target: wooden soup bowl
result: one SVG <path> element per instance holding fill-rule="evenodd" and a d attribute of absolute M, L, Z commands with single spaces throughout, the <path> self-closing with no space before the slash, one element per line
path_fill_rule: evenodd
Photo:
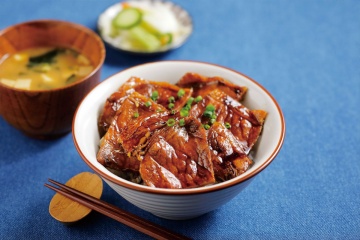
<path fill-rule="evenodd" d="M 78 105 L 83 98 L 100 80 L 100 73 L 105 57 L 105 47 L 100 37 L 93 31 L 81 25 L 64 21 L 54 20 L 36 20 L 18 24 L 7 28 L 0 32 L 0 59 L 14 53 L 25 49 L 37 47 L 55 46 L 75 49 L 86 57 L 92 62 L 94 69 L 92 72 L 81 80 L 61 88 L 46 90 L 25 90 L 13 88 L 0 83 L 0 113 L 7 122 L 27 135 L 32 137 L 45 139 L 58 137 L 67 133 L 71 130 L 73 116 Z"/>

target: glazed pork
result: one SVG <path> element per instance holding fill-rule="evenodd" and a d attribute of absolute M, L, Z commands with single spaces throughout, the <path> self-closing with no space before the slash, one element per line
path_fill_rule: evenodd
<path fill-rule="evenodd" d="M 183 97 L 181 99 L 176 95 L 180 89 L 180 87 L 164 82 L 158 82 L 145 80 L 137 77 L 132 77 L 127 81 L 115 92 L 109 97 L 105 103 L 104 107 L 101 114 L 99 118 L 99 127 L 100 135 L 103 136 L 110 126 L 113 119 L 120 107 L 122 103 L 128 96 L 134 92 L 136 92 L 152 99 L 158 104 L 162 105 L 164 108 L 168 108 L 169 104 L 169 98 L 174 97 L 174 106 L 170 110 L 178 111 L 185 103 L 188 97 L 190 97 L 193 91 L 189 88 L 184 89 L 185 92 Z"/>
<path fill-rule="evenodd" d="M 141 151 L 151 134 L 156 130 L 164 126 L 169 115 L 164 107 L 154 102 L 149 98 L 136 92 L 133 92 L 123 100 L 116 113 L 110 126 L 101 141 L 99 150 L 97 154 L 97 160 L 105 166 L 119 170 L 129 170 L 138 171 L 140 162 L 138 159 Z"/>
<path fill-rule="evenodd" d="M 214 76 L 216 77 L 206 77 L 196 73 L 186 73 L 179 81 L 176 85 L 183 88 L 193 88 L 193 97 L 201 96 L 205 96 L 214 89 L 218 89 L 222 91 L 226 94 L 238 101 L 242 100 L 247 90 L 247 87 L 241 86 L 236 85 L 220 77 Z"/>
<path fill-rule="evenodd" d="M 207 77 L 194 73 L 186 73 L 176 85 L 132 77 L 107 99 L 102 112 L 99 117 L 99 131 L 102 137 L 97 157 L 98 161 L 109 169 L 118 171 L 121 176 L 140 183 L 149 186 L 159 188 L 194 188 L 225 181 L 240 175 L 248 170 L 254 161 L 248 156 L 261 133 L 266 116 L 266 112 L 262 110 L 250 110 L 240 103 L 248 88 L 235 85 L 219 77 Z"/>
<path fill-rule="evenodd" d="M 202 126 L 200 122 L 192 118 L 185 118 L 183 127 L 176 124 L 172 126 L 167 126 L 161 129 L 154 134 L 149 142 L 146 152 L 140 166 L 140 173 L 145 184 L 149 186 L 164 188 L 189 188 L 202 186 L 214 183 L 215 181 L 212 164 L 210 156 L 210 151 L 207 142 L 206 130 Z"/>

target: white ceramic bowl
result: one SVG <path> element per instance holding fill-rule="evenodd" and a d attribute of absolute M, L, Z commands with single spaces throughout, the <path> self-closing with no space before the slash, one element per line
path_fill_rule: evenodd
<path fill-rule="evenodd" d="M 184 61 L 164 61 L 160 62 L 149 63 L 129 68 L 114 75 L 105 80 L 92 90 L 83 100 L 76 112 L 73 123 L 73 139 L 78 152 L 89 167 L 102 177 L 106 183 L 125 199 L 142 209 L 164 218 L 177 220 L 194 218 L 217 208 L 229 201 L 247 186 L 255 176 L 268 166 L 277 155 L 283 144 L 285 133 L 285 123 L 283 113 L 276 101 L 267 90 L 254 80 L 236 71 L 220 66 L 202 62 Z M 231 180 L 211 186 L 191 189 L 165 189 L 153 188 L 133 183 L 116 176 L 96 161 L 96 156 L 99 146 L 99 135 L 97 125 L 98 116 L 105 101 L 118 87 L 132 76 L 136 76 L 150 80 L 165 81 L 175 83 L 187 72 L 193 72 L 208 76 L 220 76 L 236 84 L 248 87 L 248 91 L 245 96 L 244 105 L 251 109 L 262 109 L 268 111 L 262 134 L 253 150 L 254 165 L 245 173 Z"/>

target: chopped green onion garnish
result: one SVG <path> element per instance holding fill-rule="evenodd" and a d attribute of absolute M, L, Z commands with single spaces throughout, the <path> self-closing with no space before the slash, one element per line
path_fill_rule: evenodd
<path fill-rule="evenodd" d="M 172 126 L 176 123 L 175 119 L 171 118 L 166 121 L 168 122 L 166 122 L 168 126 Z"/>
<path fill-rule="evenodd" d="M 157 100 L 159 96 L 158 91 L 153 91 L 151 97 L 152 100 L 155 101 Z"/>
<path fill-rule="evenodd" d="M 216 120 L 217 119 L 211 119 L 210 122 L 212 124 L 214 124 Z"/>
<path fill-rule="evenodd" d="M 203 116 L 210 118 L 212 117 L 213 113 L 214 112 L 209 111 L 205 110 L 207 111 L 204 111 Z"/>
<path fill-rule="evenodd" d="M 175 98 L 172 96 L 171 95 L 168 99 L 169 104 L 170 103 L 174 103 L 175 102 Z"/>
<path fill-rule="evenodd" d="M 206 106 L 206 111 L 210 111 L 214 112 L 215 111 L 215 107 L 211 104 L 210 104 Z"/>
<path fill-rule="evenodd" d="M 204 110 L 203 116 L 213 119 L 217 118 L 216 117 L 215 111 L 215 107 L 211 104 L 209 104 L 208 106 L 207 104 L 205 111 Z"/>
<path fill-rule="evenodd" d="M 191 109 L 191 106 L 190 106 L 186 104 L 182 109 L 184 109 L 188 111 Z"/>
<path fill-rule="evenodd" d="M 148 101 L 144 103 L 146 104 L 144 105 L 147 107 L 149 107 L 153 104 L 149 101 Z"/>
<path fill-rule="evenodd" d="M 207 124 L 206 124 L 202 126 L 207 130 L 211 127 Z"/>
<path fill-rule="evenodd" d="M 202 99 L 202 95 L 201 97 L 200 95 L 195 98 L 195 103 L 197 103 L 201 101 Z"/>
<path fill-rule="evenodd" d="M 170 109 L 174 108 L 175 104 L 173 103 L 169 103 L 168 106 L 169 110 Z"/>
<path fill-rule="evenodd" d="M 175 110 L 171 110 L 170 114 L 171 112 L 171 115 L 173 115 L 177 112 Z"/>
<path fill-rule="evenodd" d="M 184 108 L 183 107 L 180 111 L 180 115 L 181 117 L 185 117 L 188 116 L 189 112 L 189 110 Z"/>
<path fill-rule="evenodd" d="M 225 121 L 225 126 L 227 129 L 231 128 L 231 127 L 230 123 L 226 122 Z"/>
<path fill-rule="evenodd" d="M 180 119 L 179 122 L 179 126 L 184 126 L 185 124 L 185 120 L 184 119 Z"/>
<path fill-rule="evenodd" d="M 137 112 L 136 111 L 133 115 L 133 117 L 138 118 L 139 117 L 139 113 Z"/>
<path fill-rule="evenodd" d="M 189 105 L 191 108 L 191 105 L 194 100 L 193 96 L 192 98 L 191 96 L 187 101 L 186 105 Z"/>
<path fill-rule="evenodd" d="M 179 98 L 180 96 L 180 98 L 183 97 L 185 94 L 185 90 L 184 89 L 180 89 L 177 94 Z"/>

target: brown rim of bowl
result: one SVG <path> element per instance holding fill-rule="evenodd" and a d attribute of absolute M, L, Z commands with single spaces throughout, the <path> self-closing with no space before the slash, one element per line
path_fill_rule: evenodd
<path fill-rule="evenodd" d="M 239 72 L 229 68 L 216 64 L 198 61 L 184 60 L 174 60 L 168 61 L 163 61 L 151 62 L 134 66 L 129 68 L 124 69 L 112 75 L 107 78 L 108 79 L 113 76 L 129 69 L 150 64 L 172 62 L 180 62 L 197 63 L 215 66 L 229 70 L 246 78 L 251 81 L 263 90 L 272 100 L 275 105 L 278 112 L 280 116 L 281 124 L 281 134 L 275 149 L 273 151 L 266 161 L 261 165 L 250 174 L 245 176 L 241 175 L 230 180 L 220 183 L 209 186 L 187 189 L 174 189 L 154 188 L 142 185 L 129 182 L 125 179 L 121 180 L 121 181 L 107 174 L 105 174 L 98 170 L 84 155 L 79 147 L 77 142 L 74 130 L 74 124 L 77 113 L 79 108 L 83 101 L 87 97 L 86 95 L 78 106 L 74 115 L 72 126 L 73 140 L 76 148 L 81 157 L 90 168 L 102 177 L 111 182 L 117 185 L 133 190 L 150 193 L 156 194 L 171 195 L 187 195 L 207 193 L 218 191 L 226 188 L 231 187 L 250 179 L 259 173 L 267 167 L 275 158 L 279 152 L 282 146 L 284 141 L 286 128 L 284 116 L 282 111 L 278 103 L 272 95 L 260 84 L 251 78 Z M 102 82 L 98 84 L 99 86 Z"/>
<path fill-rule="evenodd" d="M 0 36 L 11 29 L 11 28 L 15 28 L 22 25 L 43 22 L 61 23 L 69 25 L 71 27 L 79 29 L 87 33 L 93 37 L 99 45 L 101 49 L 101 58 L 99 62 L 94 68 L 92 72 L 79 81 L 69 84 L 63 87 L 55 88 L 44 90 L 30 90 L 14 88 L 0 83 L 1 86 L 11 89 L 16 89 L 17 91 L 24 92 L 48 92 L 57 91 L 63 89 L 69 88 L 73 86 L 81 83 L 95 74 L 102 66 L 105 60 L 106 52 L 104 43 L 100 37 L 96 32 L 89 28 L 85 26 L 80 24 L 62 20 L 50 19 L 40 19 L 38 20 L 32 20 L 23 22 L 13 25 L 1 30 L 0 32 Z"/>

